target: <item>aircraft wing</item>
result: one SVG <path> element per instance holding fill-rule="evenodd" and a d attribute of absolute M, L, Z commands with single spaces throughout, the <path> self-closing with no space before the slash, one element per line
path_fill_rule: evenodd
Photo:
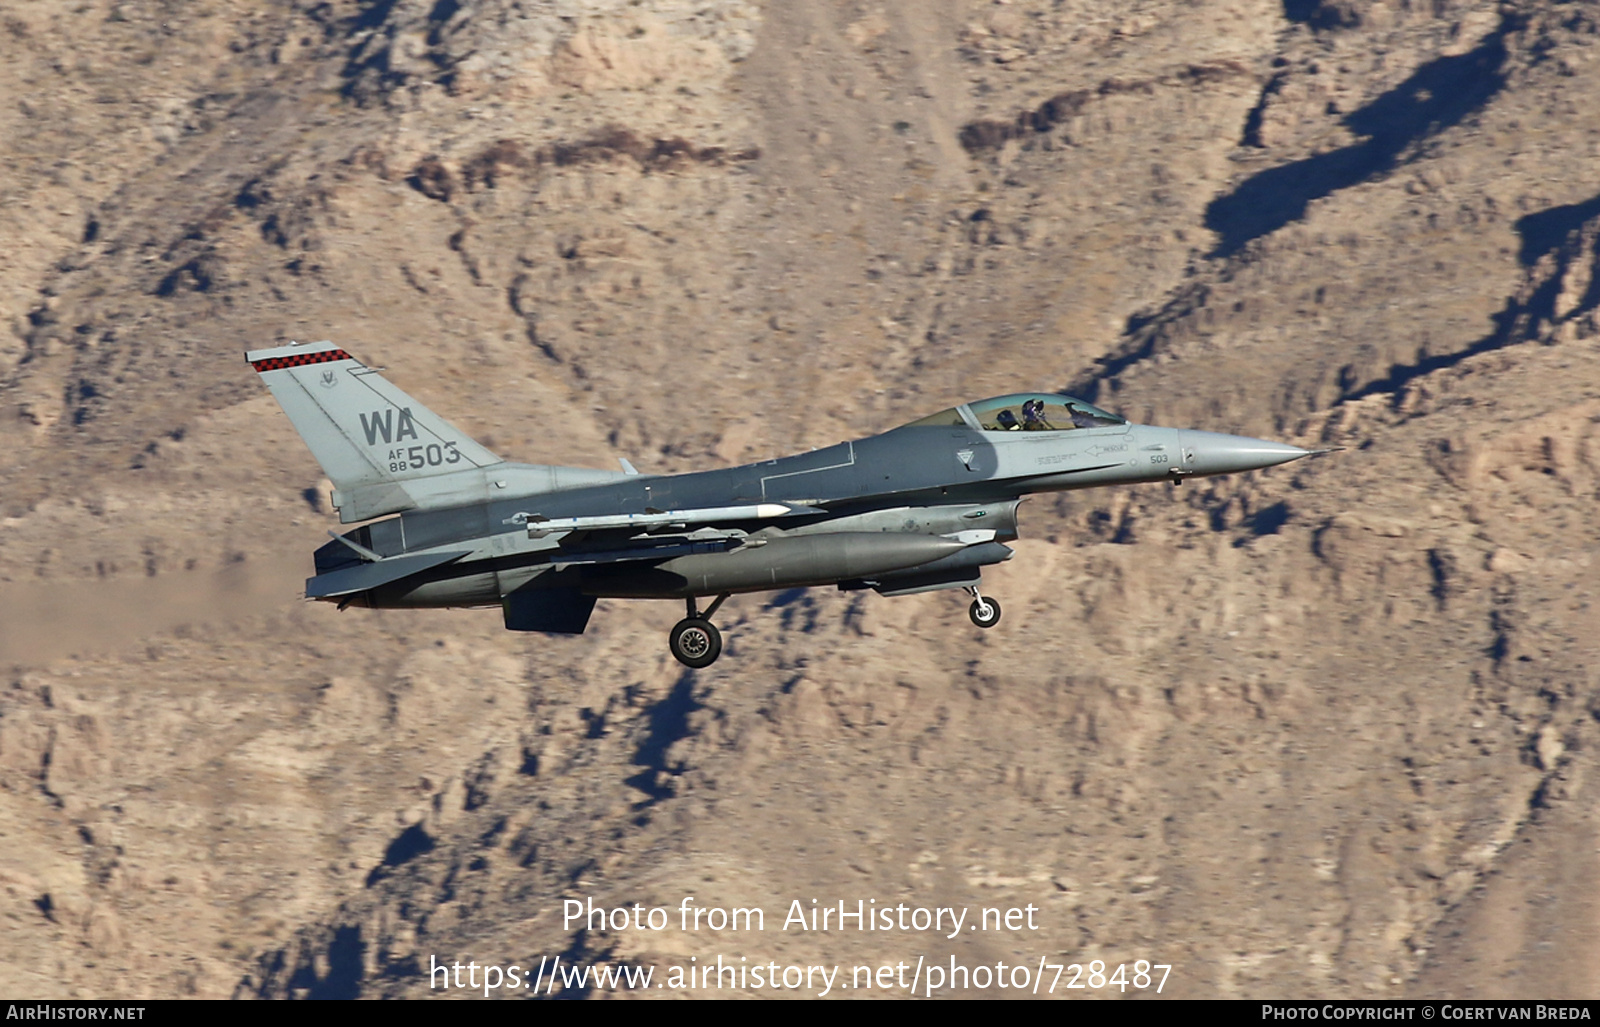
<path fill-rule="evenodd" d="M 466 557 L 471 551 L 455 551 L 401 556 L 365 563 L 319 575 L 306 581 L 306 596 L 313 599 L 330 598 L 364 591 L 397 581 L 409 576 Z"/>

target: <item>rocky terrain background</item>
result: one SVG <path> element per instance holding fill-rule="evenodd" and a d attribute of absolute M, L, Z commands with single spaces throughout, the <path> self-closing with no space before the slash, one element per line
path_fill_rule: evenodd
<path fill-rule="evenodd" d="M 911 957 L 1173 963 L 1167 994 L 1194 996 L 1600 995 L 1599 612 L 1594 606 L 1600 487 L 1600 118 L 1600 4 L 1543 0 L 1012 0 L 282 0 L 0 0 L 0 727 L 0 993 L 22 996 L 424 996 L 429 956 L 529 963 L 543 955 L 669 963 L 717 958 L 875 965 Z M 298 597 L 311 551 L 335 524 L 317 468 L 241 356 L 248 347 L 332 337 L 508 459 L 671 472 L 741 463 L 879 431 L 964 399 L 1026 389 L 1069 389 L 1138 420 L 1345 447 L 1340 454 L 1238 478 L 1040 497 L 1025 503 L 1018 558 L 985 577 L 1007 619 L 981 634 L 949 593 L 896 599 L 819 590 L 734 598 L 723 610 L 729 652 L 710 670 L 686 673 L 665 651 L 676 605 L 603 601 L 583 638 L 514 636 L 491 611 L 339 612 Z M 591 895 L 609 905 L 761 905 L 774 917 L 792 898 L 1038 908 L 1039 931 L 933 939 L 865 934 L 567 931 L 561 900 Z"/>

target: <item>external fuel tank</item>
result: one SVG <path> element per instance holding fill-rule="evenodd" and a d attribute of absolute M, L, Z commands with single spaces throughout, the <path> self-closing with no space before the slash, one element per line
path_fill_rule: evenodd
<path fill-rule="evenodd" d="M 838 532 L 753 540 L 729 552 L 686 555 L 648 566 L 611 564 L 583 568 L 580 587 L 584 593 L 601 597 L 632 598 L 667 598 L 734 593 L 828 584 L 844 579 L 868 578 L 940 560 L 968 547 L 961 541 L 936 535 L 871 532 Z"/>

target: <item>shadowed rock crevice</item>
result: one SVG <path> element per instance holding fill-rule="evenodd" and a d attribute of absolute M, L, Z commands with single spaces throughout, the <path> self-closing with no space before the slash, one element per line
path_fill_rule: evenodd
<path fill-rule="evenodd" d="M 975 156 L 1002 148 L 1009 141 L 1048 133 L 1080 113 L 1093 101 L 1120 95 L 1153 95 L 1158 88 L 1185 87 L 1200 87 L 1233 78 L 1253 77 L 1253 73 L 1237 62 L 1229 60 L 1190 65 L 1168 75 L 1130 80 L 1115 78 L 1103 80 L 1097 87 L 1061 92 L 1034 108 L 1020 112 L 1010 120 L 979 119 L 965 124 L 959 134 L 960 143 L 967 152 Z"/>
<path fill-rule="evenodd" d="M 1579 203 L 1556 207 L 1520 218 L 1514 225 L 1522 240 L 1518 256 L 1525 269 L 1525 283 L 1492 318 L 1493 331 L 1461 350 L 1435 355 L 1412 364 L 1392 366 L 1388 375 L 1350 390 L 1344 398 L 1354 400 L 1381 393 L 1396 393 L 1414 379 L 1456 365 L 1469 358 L 1544 335 L 1554 326 L 1571 324 L 1576 332 L 1581 321 L 1585 333 L 1595 330 L 1590 318 L 1600 307 L 1600 203 L 1600 194 Z"/>
<path fill-rule="evenodd" d="M 1460 571 L 1454 554 L 1441 548 L 1428 549 L 1426 556 L 1432 581 L 1430 592 L 1435 601 L 1437 609 L 1444 610 L 1453 592 L 1460 588 L 1458 583 Z"/>
<path fill-rule="evenodd" d="M 1421 67 L 1404 82 L 1343 119 L 1344 126 L 1365 139 L 1361 142 L 1259 172 L 1208 205 L 1204 224 L 1219 237 L 1211 257 L 1229 257 L 1250 242 L 1303 217 L 1310 202 L 1381 175 L 1399 165 L 1412 147 L 1458 124 L 1491 100 L 1505 84 L 1506 36 L 1515 27 L 1508 17 L 1495 32 L 1467 54 L 1440 58 Z"/>
<path fill-rule="evenodd" d="M 402 70 L 393 66 L 390 60 L 392 47 L 376 45 L 382 36 L 382 30 L 400 0 L 370 0 L 359 13 L 345 23 L 342 30 L 346 38 L 351 40 L 347 60 L 342 73 L 346 81 L 343 90 L 344 95 L 359 102 L 366 102 L 382 89 L 403 82 L 407 76 Z M 341 30 L 336 24 L 329 27 L 336 33 Z"/>
<path fill-rule="evenodd" d="M 1262 508 L 1249 515 L 1244 523 L 1255 536 L 1278 534 L 1289 520 L 1292 512 L 1288 502 L 1280 501 Z"/>
<path fill-rule="evenodd" d="M 1519 218 L 1514 225 L 1522 241 L 1517 254 L 1524 269 L 1524 283 L 1491 318 L 1492 331 L 1465 347 L 1435 354 L 1408 364 L 1393 364 L 1382 378 L 1366 378 L 1352 363 L 1341 370 L 1339 402 L 1355 401 L 1375 394 L 1397 394 L 1413 380 L 1457 365 L 1473 357 L 1548 334 L 1564 326 L 1580 338 L 1600 329 L 1594 322 L 1600 310 L 1600 194 L 1585 201 L 1551 208 Z M 1198 281 L 1182 287 L 1157 312 L 1131 314 L 1122 333 L 1125 341 L 1116 351 L 1098 359 L 1094 371 L 1071 382 L 1062 390 L 1094 402 L 1108 401 L 1117 388 L 1117 375 L 1160 354 L 1178 323 L 1201 312 L 1211 298 L 1213 285 Z M 1250 256 L 1240 253 L 1218 267 L 1223 279 Z"/>
<path fill-rule="evenodd" d="M 1522 241 L 1519 251 L 1519 259 L 1524 266 L 1531 268 L 1546 254 L 1567 244 L 1572 233 L 1583 229 L 1584 223 L 1600 215 L 1600 194 L 1578 203 L 1554 207 L 1520 218 L 1515 224 Z"/>
<path fill-rule="evenodd" d="M 1110 384 L 1106 394 L 1115 389 L 1114 378 L 1129 368 L 1156 355 L 1167 337 L 1170 326 L 1204 307 L 1211 296 L 1213 286 L 1206 282 L 1194 282 L 1179 289 L 1158 311 L 1149 314 L 1136 313 L 1129 316 L 1122 333 L 1125 341 L 1116 351 L 1096 359 L 1097 367 L 1092 371 L 1068 383 L 1062 391 L 1070 395 L 1079 396 L 1092 403 L 1099 403 L 1103 399 L 1102 386 Z"/>
<path fill-rule="evenodd" d="M 369 873 L 366 882 L 368 888 L 388 876 L 391 870 L 411 860 L 432 850 L 435 846 L 434 840 L 423 828 L 420 824 L 413 824 L 394 839 L 386 849 L 382 862 Z"/>
<path fill-rule="evenodd" d="M 224 266 L 224 259 L 213 251 L 208 250 L 173 270 L 163 277 L 154 290 L 156 297 L 168 298 L 183 292 L 206 293 L 221 279 Z"/>
<path fill-rule="evenodd" d="M 1248 113 L 1239 145 L 1258 149 L 1266 147 L 1261 134 L 1267 108 L 1272 98 L 1280 92 L 1286 77 L 1285 73 L 1280 72 L 1272 77 L 1262 89 L 1257 102 Z"/>
<path fill-rule="evenodd" d="M 717 166 L 754 161 L 761 155 L 758 147 L 732 151 L 720 146 L 699 146 L 680 137 L 644 137 L 627 128 L 613 125 L 578 141 L 561 141 L 531 150 L 515 140 L 500 140 L 462 162 L 458 173 L 435 156 L 419 161 L 406 181 L 419 192 L 432 199 L 449 202 L 462 190 L 470 193 L 485 188 L 494 189 L 509 176 L 546 167 L 570 167 L 630 159 L 647 172 L 694 164 Z"/>
<path fill-rule="evenodd" d="M 681 774 L 684 768 L 680 765 L 669 765 L 667 754 L 671 746 L 691 733 L 688 717 L 703 706 L 693 698 L 694 671 L 685 671 L 678 679 L 668 696 L 649 709 L 647 732 L 634 757 L 633 764 L 645 768 L 626 780 L 629 785 L 645 793 L 651 802 L 671 797 L 675 791 L 670 782 L 670 777 Z"/>
<path fill-rule="evenodd" d="M 1297 24 L 1303 24 L 1313 29 L 1322 30 L 1359 27 L 1363 20 L 1360 12 L 1350 0 L 1283 0 L 1283 12 L 1286 19 Z"/>
<path fill-rule="evenodd" d="M 366 946 L 359 926 L 345 925 L 333 929 L 331 938 L 320 952 L 309 946 L 302 950 L 298 958 L 291 960 L 287 950 L 279 949 L 261 958 L 254 983 L 248 976 L 238 985 L 232 997 L 332 999 L 355 999 L 360 997 Z"/>

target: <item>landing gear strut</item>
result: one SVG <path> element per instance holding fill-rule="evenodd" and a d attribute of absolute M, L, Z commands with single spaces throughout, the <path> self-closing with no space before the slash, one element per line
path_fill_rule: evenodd
<path fill-rule="evenodd" d="M 997 600 L 983 597 L 979 592 L 978 586 L 966 586 L 965 591 L 974 597 L 974 601 L 969 608 L 969 617 L 976 626 L 987 629 L 998 623 L 1002 615 L 1001 607 Z"/>
<path fill-rule="evenodd" d="M 730 594 L 725 593 L 718 596 L 702 615 L 698 610 L 696 597 L 687 597 L 687 616 L 673 627 L 669 635 L 669 647 L 674 657 L 681 663 L 691 668 L 698 669 L 709 666 L 720 656 L 722 649 L 721 634 L 710 619 Z"/>

